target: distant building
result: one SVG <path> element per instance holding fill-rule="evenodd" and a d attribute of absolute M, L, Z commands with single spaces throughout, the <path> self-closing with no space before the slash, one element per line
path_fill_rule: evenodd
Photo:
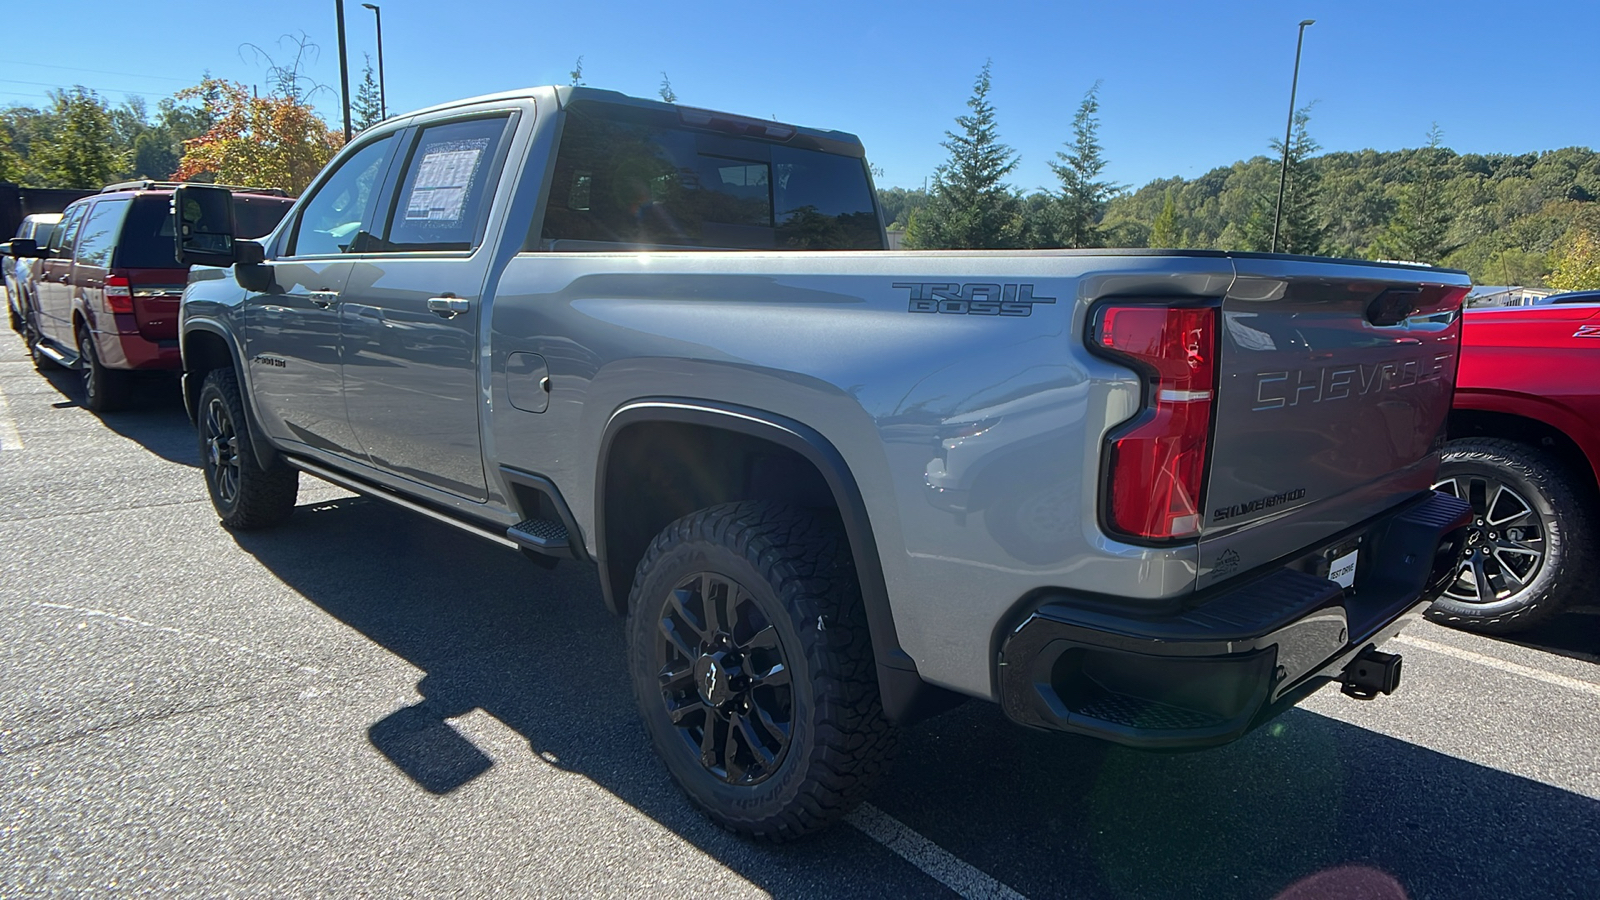
<path fill-rule="evenodd" d="M 1472 288 L 1465 303 L 1469 307 L 1497 307 L 1534 305 L 1538 301 L 1559 292 L 1550 289 L 1519 286 L 1499 286 L 1477 285 Z"/>
<path fill-rule="evenodd" d="M 890 229 L 886 231 L 888 243 L 887 249 L 892 250 L 903 250 L 905 231 Z"/>

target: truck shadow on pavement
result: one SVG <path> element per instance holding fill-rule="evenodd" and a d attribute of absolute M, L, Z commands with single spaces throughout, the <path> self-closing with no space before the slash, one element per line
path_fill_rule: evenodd
<path fill-rule="evenodd" d="M 188 420 L 179 381 L 168 373 L 141 373 L 136 380 L 129 405 L 124 409 L 99 415 L 100 422 L 110 430 L 142 446 L 162 459 L 196 468 L 200 462 L 194 428 Z M 82 406 L 83 391 L 81 379 L 77 372 L 52 366 L 39 372 L 62 397 L 51 404 L 59 409 Z"/>
<path fill-rule="evenodd" d="M 1030 897 L 1272 897 L 1302 878 L 1320 875 L 1337 887 L 1300 888 L 1294 897 L 1395 897 L 1393 890 L 1352 894 L 1361 878 L 1401 886 L 1412 897 L 1580 896 L 1593 889 L 1590 874 L 1600 870 L 1600 802 L 1297 709 L 1230 747 L 1196 754 L 1152 755 L 1013 727 L 989 704 L 973 703 L 906 730 L 899 759 L 870 802 L 968 863 Z M 417 687 L 422 703 L 371 711 L 370 742 L 406 778 L 448 803 L 451 792 L 492 769 L 495 761 L 452 728 L 449 719 L 480 708 L 524 737 L 534 753 L 597 784 L 775 896 L 928 896 L 943 889 L 856 830 L 844 825 L 798 845 L 758 846 L 722 832 L 697 813 L 671 783 L 634 714 L 621 624 L 602 609 L 592 569 L 571 562 L 545 572 L 512 553 L 376 502 L 352 498 L 301 507 L 285 527 L 235 536 L 238 543 L 309 601 L 425 673 Z"/>
<path fill-rule="evenodd" d="M 1600 664 L 1600 608 L 1590 608 L 1567 612 L 1536 628 L 1518 634 L 1497 638 L 1505 642 L 1586 662 Z"/>

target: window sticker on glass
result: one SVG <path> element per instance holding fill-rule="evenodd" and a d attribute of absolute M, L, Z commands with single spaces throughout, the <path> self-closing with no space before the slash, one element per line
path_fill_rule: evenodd
<path fill-rule="evenodd" d="M 468 195 L 490 141 L 487 137 L 429 144 L 424 151 L 406 206 L 405 219 L 410 222 L 424 222 L 454 225 L 460 223 L 464 213 Z"/>

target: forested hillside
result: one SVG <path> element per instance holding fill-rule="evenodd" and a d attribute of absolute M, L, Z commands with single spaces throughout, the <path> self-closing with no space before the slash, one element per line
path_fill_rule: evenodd
<path fill-rule="evenodd" d="M 1334 152 L 1308 159 L 1316 183 L 1316 222 L 1321 230 L 1320 254 L 1367 258 L 1415 258 L 1402 231 L 1426 232 L 1431 225 L 1439 234 L 1434 258 L 1420 260 L 1468 270 L 1479 283 L 1541 284 L 1557 261 L 1550 258 L 1574 228 L 1594 230 L 1600 223 L 1600 153 L 1584 147 L 1526 154 L 1460 155 L 1442 147 L 1394 151 Z M 1151 231 L 1171 197 L 1169 216 L 1175 246 L 1224 249 L 1262 249 L 1251 240 L 1251 216 L 1270 218 L 1279 172 L 1279 160 L 1259 157 L 1215 169 L 1195 179 L 1160 179 L 1112 199 L 1103 223 L 1114 244 L 1150 246 Z M 1432 192 L 1432 208 L 1422 208 L 1416 196 L 1423 191 Z"/>
<path fill-rule="evenodd" d="M 1317 254 L 1360 258 L 1409 259 L 1465 269 L 1480 283 L 1543 286 L 1562 262 L 1584 251 L 1587 237 L 1600 231 L 1600 153 L 1585 147 L 1523 154 L 1458 154 L 1442 146 L 1391 151 L 1336 152 L 1308 158 L 1304 165 L 1315 185 L 1310 215 L 1318 239 Z M 1159 179 L 1111 198 L 1100 224 L 1104 246 L 1267 250 L 1280 161 L 1263 156 L 1215 169 L 1194 179 Z M 879 191 L 886 221 L 901 229 L 928 200 L 923 191 L 890 188 Z M 1047 218 L 1055 197 L 1043 192 L 1020 197 L 1025 220 Z M 1038 226 L 1023 231 L 1044 238 L 1018 245 L 1038 247 L 1060 246 Z M 1582 287 L 1587 283 L 1567 283 L 1557 276 L 1555 287 Z"/>
<path fill-rule="evenodd" d="M 1150 247 L 1260 251 L 1420 262 L 1466 269 L 1479 284 L 1507 284 L 1565 289 L 1600 288 L 1600 153 L 1582 147 L 1518 154 L 1458 154 L 1447 147 L 1437 125 L 1418 149 L 1324 153 L 1312 135 L 1310 105 L 1294 111 L 1287 150 L 1277 138 L 1265 143 L 1270 154 L 1216 168 L 1197 178 L 1156 179 L 1130 192 L 1103 176 L 1112 153 L 1099 142 L 1099 82 L 1085 92 L 1064 143 L 1050 164 L 1061 184 L 1026 195 L 1004 180 L 1018 166 L 1019 154 L 1000 139 L 999 116 L 989 97 L 992 76 L 987 64 L 979 71 L 968 106 L 942 144 L 950 156 L 932 175 L 930 190 L 891 188 L 879 192 L 884 216 L 892 229 L 903 229 L 905 246 L 920 249 Z M 1285 178 L 1280 208 L 1280 171 Z"/>

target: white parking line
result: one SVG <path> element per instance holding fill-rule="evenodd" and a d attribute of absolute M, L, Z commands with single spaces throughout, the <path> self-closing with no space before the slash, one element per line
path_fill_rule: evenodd
<path fill-rule="evenodd" d="M 14 421 L 11 416 L 2 390 L 0 390 L 0 451 L 23 449 L 23 444 Z"/>
<path fill-rule="evenodd" d="M 1408 635 L 1399 635 L 1393 641 L 1466 661 L 1600 697 L 1600 684 L 1504 660 L 1498 658 Z"/>
<path fill-rule="evenodd" d="M 893 817 L 869 803 L 863 803 L 847 817 L 846 821 L 931 877 L 965 898 L 983 898 L 987 900 L 1025 900 L 1024 895 L 956 857 Z"/>

